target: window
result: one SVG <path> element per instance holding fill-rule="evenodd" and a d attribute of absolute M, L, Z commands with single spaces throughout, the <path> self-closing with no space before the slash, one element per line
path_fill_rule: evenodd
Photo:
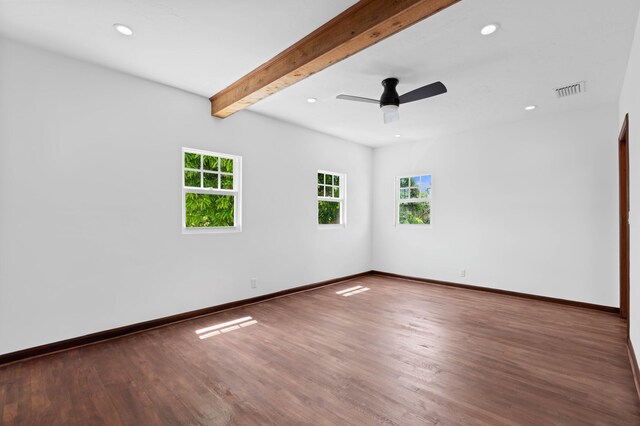
<path fill-rule="evenodd" d="M 346 185 L 346 175 L 338 173 L 322 171 L 318 171 L 317 176 L 318 217 L 318 225 L 325 226 L 335 225 L 342 226 L 346 225 L 346 207 L 345 203 L 346 197 L 345 191 Z"/>
<path fill-rule="evenodd" d="M 397 192 L 396 201 L 397 199 L 397 225 L 431 225 L 432 181 L 431 175 L 421 175 L 419 176 L 413 176 L 399 177 L 396 184 Z"/>
<path fill-rule="evenodd" d="M 187 148 L 183 148 L 182 153 L 183 172 L 182 199 L 182 227 L 184 233 L 241 231 L 240 218 L 241 157 Z"/>

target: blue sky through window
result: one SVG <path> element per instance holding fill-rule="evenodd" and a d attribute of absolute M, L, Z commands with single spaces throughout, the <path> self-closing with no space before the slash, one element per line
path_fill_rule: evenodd
<path fill-rule="evenodd" d="M 400 199 L 417 198 L 431 198 L 431 189 L 432 179 L 431 175 L 424 175 L 420 176 L 415 176 L 400 178 Z"/>

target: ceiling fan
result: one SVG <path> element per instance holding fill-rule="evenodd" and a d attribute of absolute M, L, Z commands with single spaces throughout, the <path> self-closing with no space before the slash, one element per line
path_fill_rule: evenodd
<path fill-rule="evenodd" d="M 375 103 L 379 104 L 382 111 L 385 124 L 399 120 L 399 105 L 406 103 L 428 98 L 446 93 L 447 89 L 442 82 L 437 82 L 423 86 L 400 96 L 397 92 L 396 87 L 399 81 L 397 78 L 386 78 L 382 83 L 384 90 L 380 100 L 343 94 L 338 95 L 337 99 L 371 103 Z"/>

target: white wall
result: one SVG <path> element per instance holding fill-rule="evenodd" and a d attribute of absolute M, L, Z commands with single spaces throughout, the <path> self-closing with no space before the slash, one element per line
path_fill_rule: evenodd
<path fill-rule="evenodd" d="M 423 142 L 410 143 L 379 149 L 374 152 L 374 203 L 373 266 L 376 270 L 612 306 L 618 306 L 617 263 L 617 134 L 616 105 L 605 105 L 596 109 L 578 111 L 560 116 L 542 116 L 540 111 L 533 112 L 523 121 Z M 433 176 L 433 223 L 431 228 L 394 227 L 394 176 L 430 172 Z M 460 277 L 460 269 L 466 269 L 466 278 Z"/>
<path fill-rule="evenodd" d="M 94 332 L 373 269 L 408 275 L 465 283 L 618 307 L 617 260 L 617 105 L 609 105 L 555 117 L 534 112 L 520 122 L 432 140 L 372 150 L 244 111 L 225 120 L 210 118 L 208 100 L 191 94 L 0 39 L 0 354 Z M 180 148 L 184 146 L 243 155 L 243 233 L 183 236 L 180 231 Z M 434 185 L 433 227 L 426 229 L 394 227 L 394 175 L 432 172 Z M 315 183 L 317 168 L 348 173 L 348 227 L 344 230 L 319 231 L 316 226 Z M 619 112 L 638 110 L 640 42 L 636 41 Z M 632 309 L 640 310 L 638 269 L 632 263 Z M 640 184 L 632 159 L 632 190 Z M 634 328 L 636 347 L 640 345 L 640 321 Z M 250 290 L 249 279 L 258 277 L 258 290 Z M 632 248 L 640 239 L 632 227 Z M 631 119 L 632 141 L 638 138 Z"/>
<path fill-rule="evenodd" d="M 629 143 L 630 165 L 630 209 L 631 213 L 630 238 L 630 337 L 636 351 L 636 355 L 640 356 L 640 316 L 640 264 L 639 260 L 640 246 L 640 132 L 639 128 L 640 124 L 640 18 L 639 16 L 624 84 L 620 98 L 618 120 L 620 129 L 625 115 L 629 113 Z"/>
<path fill-rule="evenodd" d="M 369 270 L 370 266 L 371 149 L 243 111 L 223 121 L 210 117 L 208 99 L 0 39 L 0 354 L 85 334 Z M 243 155 L 243 232 L 233 234 L 181 235 L 181 150 L 183 146 Z M 348 174 L 348 227 L 343 230 L 318 230 L 316 223 L 316 172 L 319 168 Z M 258 290 L 249 289 L 251 277 L 258 277 Z"/>

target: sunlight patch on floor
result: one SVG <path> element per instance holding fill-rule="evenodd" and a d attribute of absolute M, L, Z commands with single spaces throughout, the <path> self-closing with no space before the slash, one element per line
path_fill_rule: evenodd
<path fill-rule="evenodd" d="M 224 333 L 225 333 L 256 324 L 258 321 L 253 319 L 249 316 L 234 320 L 221 323 L 208 327 L 196 330 L 195 333 L 199 335 L 199 339 L 204 339 Z"/>
<path fill-rule="evenodd" d="M 336 292 L 336 294 L 341 295 L 346 297 L 370 290 L 370 288 L 361 286 L 362 285 L 358 285 L 358 286 L 353 287 Z"/>

